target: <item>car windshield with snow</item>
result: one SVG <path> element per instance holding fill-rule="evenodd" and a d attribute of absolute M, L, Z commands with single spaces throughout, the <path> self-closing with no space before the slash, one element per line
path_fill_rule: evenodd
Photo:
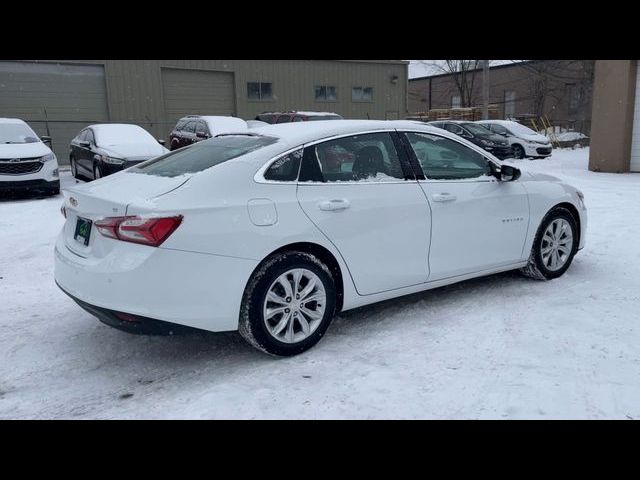
<path fill-rule="evenodd" d="M 171 333 L 184 327 L 215 331 L 237 331 L 254 346 L 273 355 L 295 355 L 317 344 L 338 312 L 472 278 L 515 269 L 532 278 L 547 280 L 561 276 L 570 267 L 573 257 L 585 244 L 587 214 L 582 192 L 552 176 L 522 171 L 455 133 L 410 121 L 347 120 L 264 126 L 251 132 L 218 136 L 159 157 L 112 176 L 66 189 L 63 210 L 66 220 L 55 246 L 55 279 L 60 288 L 85 309 L 106 324 L 130 332 Z"/>

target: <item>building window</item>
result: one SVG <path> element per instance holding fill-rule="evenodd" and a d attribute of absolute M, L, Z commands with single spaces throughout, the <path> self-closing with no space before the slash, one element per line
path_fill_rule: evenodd
<path fill-rule="evenodd" d="M 247 82 L 247 94 L 249 100 L 272 100 L 272 83 L 256 82 Z"/>
<path fill-rule="evenodd" d="M 511 119 L 515 116 L 515 112 L 516 92 L 514 91 L 506 90 L 504 93 L 504 105 L 505 119 Z"/>
<path fill-rule="evenodd" d="M 460 108 L 461 106 L 461 98 L 459 95 L 455 95 L 451 97 L 451 108 Z"/>
<path fill-rule="evenodd" d="M 337 101 L 336 87 L 334 86 L 315 86 L 315 101 Z"/>
<path fill-rule="evenodd" d="M 352 87 L 352 101 L 357 102 L 369 102 L 373 100 L 373 91 L 372 87 Z"/>

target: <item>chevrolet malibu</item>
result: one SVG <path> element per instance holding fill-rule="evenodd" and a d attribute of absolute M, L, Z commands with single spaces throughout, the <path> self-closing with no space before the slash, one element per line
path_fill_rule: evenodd
<path fill-rule="evenodd" d="M 60 288 L 86 310 L 108 325 L 135 333 L 170 333 L 188 326 L 211 331 L 237 331 L 254 346 L 273 355 L 295 355 L 320 341 L 336 312 L 477 277 L 515 269 L 535 279 L 548 280 L 561 276 L 569 267 L 576 252 L 584 247 L 587 218 L 582 192 L 552 176 L 525 172 L 500 161 L 479 147 L 447 131 L 411 121 L 355 121 L 347 120 L 292 123 L 221 135 L 150 160 L 100 180 L 66 189 L 62 211 L 67 219 L 55 245 L 55 279 Z"/>

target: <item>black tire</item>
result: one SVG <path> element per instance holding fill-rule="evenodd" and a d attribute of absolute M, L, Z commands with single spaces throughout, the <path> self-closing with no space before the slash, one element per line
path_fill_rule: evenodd
<path fill-rule="evenodd" d="M 577 251 L 579 242 L 579 231 L 578 226 L 574 217 L 567 209 L 560 207 L 556 207 L 547 213 L 543 219 L 536 233 L 532 247 L 528 265 L 520 270 L 525 276 L 539 280 L 550 280 L 559 277 L 564 274 L 571 264 L 574 257 Z M 560 218 L 567 221 L 572 231 L 573 244 L 569 257 L 561 268 L 557 270 L 550 270 L 544 263 L 542 259 L 542 245 L 544 232 L 553 221 Z"/>
<path fill-rule="evenodd" d="M 522 159 L 526 158 L 526 155 L 524 149 L 521 145 L 517 144 L 512 145 L 513 158 L 518 159 Z"/>
<path fill-rule="evenodd" d="M 239 326 L 239 333 L 254 347 L 266 353 L 277 356 L 290 356 L 300 354 L 315 345 L 323 336 L 335 315 L 336 295 L 335 283 L 328 267 L 316 257 L 308 253 L 292 251 L 274 255 L 264 261 L 254 273 L 249 281 L 245 290 L 240 311 Z M 322 281 L 326 296 L 324 314 L 317 328 L 306 338 L 296 343 L 285 343 L 278 340 L 268 331 L 264 318 L 263 309 L 265 298 L 271 285 L 280 275 L 294 268 L 302 268 L 310 270 Z"/>

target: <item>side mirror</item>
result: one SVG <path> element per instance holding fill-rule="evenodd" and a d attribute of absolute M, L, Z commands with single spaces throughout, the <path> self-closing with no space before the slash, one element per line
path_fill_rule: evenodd
<path fill-rule="evenodd" d="M 164 141 L 166 140 L 161 139 L 157 139 L 159 144 L 163 146 L 164 146 L 166 142 Z"/>
<path fill-rule="evenodd" d="M 522 172 L 517 168 L 507 165 L 502 165 L 500 168 L 500 176 L 499 180 L 506 182 L 513 181 L 519 178 Z"/>
<path fill-rule="evenodd" d="M 196 132 L 196 136 L 197 138 L 201 138 L 205 139 L 210 137 L 206 134 L 207 133 L 202 132 Z"/>
<path fill-rule="evenodd" d="M 507 182 L 517 180 L 521 175 L 521 171 L 517 168 L 507 165 L 498 165 L 492 162 L 489 162 L 489 166 L 491 171 L 491 174 L 496 177 L 499 181 L 503 182 Z"/>
<path fill-rule="evenodd" d="M 89 141 L 81 141 L 77 143 L 80 145 L 78 146 L 85 148 L 90 148 L 91 144 Z"/>
<path fill-rule="evenodd" d="M 41 136 L 40 138 L 43 143 L 49 146 L 50 149 L 52 146 L 52 140 L 50 136 Z"/>

